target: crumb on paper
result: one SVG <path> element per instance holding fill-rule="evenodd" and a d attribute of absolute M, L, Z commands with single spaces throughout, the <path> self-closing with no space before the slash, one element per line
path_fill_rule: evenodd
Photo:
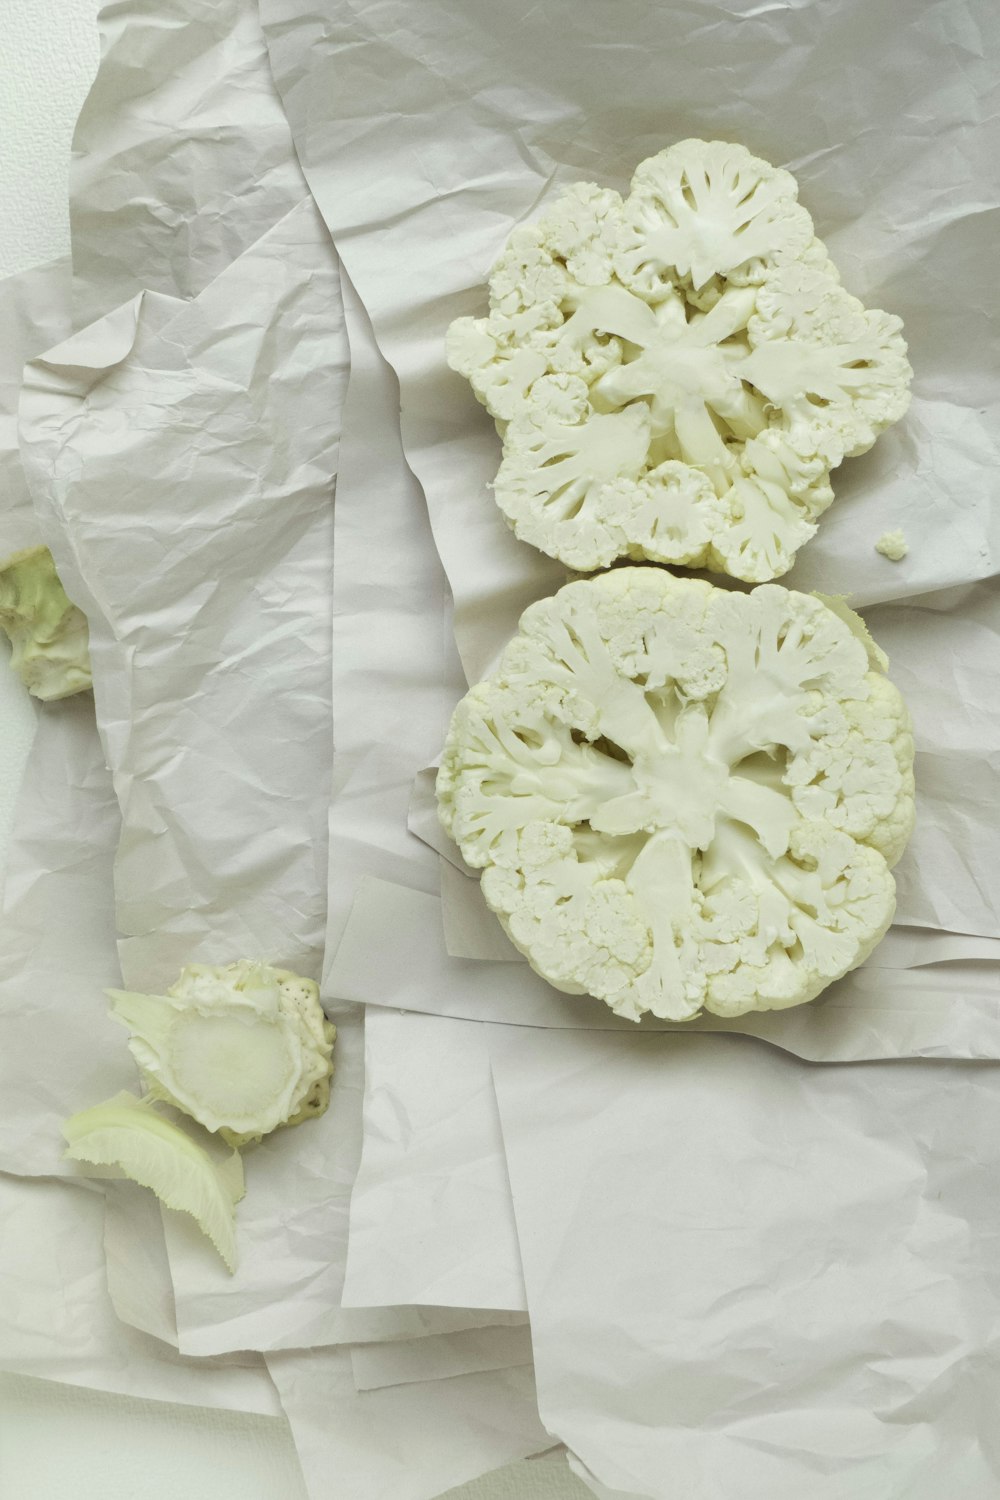
<path fill-rule="evenodd" d="M 907 555 L 909 548 L 901 529 L 883 533 L 875 544 L 875 550 L 888 559 L 894 561 L 899 561 Z"/>

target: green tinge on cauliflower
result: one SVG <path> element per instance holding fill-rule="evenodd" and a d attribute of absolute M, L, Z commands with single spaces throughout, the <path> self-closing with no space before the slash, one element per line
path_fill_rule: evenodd
<path fill-rule="evenodd" d="M 335 1029 L 322 1012 L 317 984 L 290 972 L 246 959 L 224 966 L 189 964 L 164 996 L 109 990 L 112 1014 L 130 1030 L 129 1046 L 151 1097 L 172 1104 L 235 1147 L 254 1142 L 280 1126 L 293 1125 L 323 1113 L 329 1102 Z"/>
<path fill-rule="evenodd" d="M 217 1250 L 231 1273 L 236 1268 L 235 1206 L 245 1194 L 242 1163 L 236 1150 L 222 1160 L 215 1158 L 185 1130 L 156 1110 L 149 1098 L 142 1099 L 123 1091 L 109 1100 L 72 1115 L 62 1126 L 67 1158 L 98 1168 L 112 1168 L 155 1193 L 167 1208 L 191 1214 Z"/>
<path fill-rule="evenodd" d="M 494 417 L 503 436 L 503 457 L 493 490 L 499 507 L 517 536 L 579 571 L 593 571 L 620 559 L 704 567 L 755 583 L 785 574 L 833 498 L 829 471 L 863 451 L 907 409 L 911 374 L 898 318 L 864 306 L 845 290 L 798 197 L 793 177 L 729 143 L 685 140 L 639 164 L 627 199 L 587 182 L 568 188 L 538 223 L 517 228 L 491 272 L 489 317 L 458 319 L 449 330 L 447 358 Z M 644 487 L 669 464 L 686 469 L 688 484 L 672 476 L 668 524 L 652 525 Z"/>
<path fill-rule="evenodd" d="M 11 663 L 30 692 L 43 701 L 56 701 L 92 688 L 86 616 L 66 596 L 48 548 L 39 546 L 15 553 L 0 564 L 0 623 L 13 645 Z"/>
<path fill-rule="evenodd" d="M 482 870 L 483 897 L 536 970 L 560 990 L 597 996 L 623 1017 L 687 1020 L 704 1010 L 726 1016 L 805 1003 L 866 958 L 889 926 L 896 902 L 891 868 L 902 852 L 913 824 L 913 744 L 906 709 L 864 624 L 842 603 L 769 585 L 741 594 L 648 567 L 623 567 L 593 579 L 577 581 L 527 609 L 493 676 L 473 687 L 453 715 L 437 782 L 440 819 L 470 865 Z"/>

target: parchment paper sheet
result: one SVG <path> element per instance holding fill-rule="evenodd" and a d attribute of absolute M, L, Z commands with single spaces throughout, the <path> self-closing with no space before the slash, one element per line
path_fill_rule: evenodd
<path fill-rule="evenodd" d="M 62 258 L 0 281 L 0 558 L 38 543 L 41 538 L 20 458 L 17 430 L 17 416 L 23 364 L 66 336 L 69 331 L 70 263 Z"/>
<path fill-rule="evenodd" d="M 398 431 L 398 389 L 393 374 L 377 350 L 366 314 L 348 278 L 342 281 L 351 362 L 334 519 L 332 690 L 335 775 L 330 809 L 327 956 L 337 947 L 359 877 L 369 873 L 429 891 L 436 890 L 436 858 L 407 829 L 407 808 L 414 774 L 439 746 L 460 672 L 446 638 L 444 577 L 431 538 L 422 496 L 403 458 Z M 331 1001 L 339 999 L 337 988 L 324 987 Z"/>
<path fill-rule="evenodd" d="M 307 973 L 318 973 L 325 917 L 325 832 L 330 780 L 331 491 L 347 352 L 338 318 L 336 264 L 324 227 L 306 202 L 182 310 L 155 294 L 102 321 L 39 364 L 25 402 L 25 446 L 42 494 L 67 530 L 81 580 L 109 622 L 104 679 L 129 682 L 128 717 L 108 734 L 122 749 L 117 780 L 126 828 L 118 860 L 118 909 L 126 982 L 150 988 L 170 982 L 183 962 L 259 954 Z M 360 1144 L 361 1033 L 358 1018 L 343 1018 L 337 1050 L 337 1083 L 332 1110 L 307 1130 L 276 1134 L 247 1158 L 248 1196 L 240 1212 L 240 1273 L 231 1281 L 183 1218 L 166 1221 L 181 1349 L 202 1355 L 234 1348 L 299 1346 L 344 1337 L 402 1337 L 482 1323 L 483 1315 L 414 1313 L 342 1318 L 339 1308 L 347 1203 Z M 148 334 L 142 320 L 148 303 L 156 315 Z"/>
<path fill-rule="evenodd" d="M 490 1072 L 485 1029 L 475 1023 L 371 1008 L 367 1014 L 363 1154 L 351 1201 L 349 1246 L 344 1291 L 344 1305 L 373 1306 L 389 1302 L 522 1309 L 526 1308 L 523 1277 Z"/>
<path fill-rule="evenodd" d="M 146 289 L 189 300 L 308 196 L 285 117 L 275 93 L 254 0 L 158 0 L 154 8 L 141 0 L 110 0 L 100 10 L 102 61 L 75 130 L 70 181 L 74 323 L 81 328 Z"/>
<path fill-rule="evenodd" d="M 354 1384 L 358 1391 L 382 1388 L 386 1386 L 449 1378 L 459 1375 L 529 1365 L 532 1361 L 530 1331 L 526 1325 L 512 1328 L 487 1328 L 434 1336 L 415 1341 L 352 1346 L 350 1351 Z"/>
<path fill-rule="evenodd" d="M 107 1291 L 103 1240 L 104 1194 L 96 1184 L 72 1185 L 64 1182 L 0 1175 L 0 1208 L 4 1229 L 0 1242 L 0 1277 L 4 1289 L 0 1304 L 0 1369 L 144 1398 L 276 1415 L 281 1414 L 277 1394 L 260 1356 L 241 1355 L 218 1361 L 185 1360 L 163 1342 L 120 1321 Z"/>
<path fill-rule="evenodd" d="M 267 1355 L 268 1365 L 289 1419 L 311 1500 L 329 1500 L 332 1476 L 338 1493 L 359 1500 L 426 1500 L 496 1467 L 553 1447 L 553 1441 L 539 1422 L 531 1368 L 515 1368 L 356 1392 L 353 1382 L 350 1353 L 345 1349 L 319 1349 L 307 1352 Z"/>
<path fill-rule="evenodd" d="M 421 495 L 403 459 L 398 439 L 396 382 L 375 346 L 367 318 L 349 282 L 344 280 L 344 299 L 351 354 L 334 522 L 334 791 L 330 815 L 328 955 L 337 947 L 358 879 L 374 873 L 426 892 L 436 888 L 437 856 L 407 831 L 406 814 L 413 772 L 441 741 L 451 685 L 461 676 L 446 640 L 444 585 Z M 419 1017 L 375 1015 L 366 1017 L 365 1147 L 352 1201 L 344 1308 L 410 1304 L 517 1310 L 524 1304 L 506 1177 L 496 1146 L 497 1130 L 488 1075 L 479 1079 L 485 1117 L 468 1096 L 463 1053 L 441 1043 L 442 1033 Z M 334 1011 L 342 992 L 335 983 L 324 988 Z M 456 1115 L 469 1125 L 469 1136 L 451 1127 Z M 396 937 L 386 928 L 377 937 L 380 948 Z M 482 1140 L 489 1143 L 481 1168 L 476 1159 Z"/>
<path fill-rule="evenodd" d="M 814 1068 L 741 1038 L 639 1038 L 490 1026 L 489 1042 L 524 1263 L 542 1420 L 609 1488 L 650 1497 L 737 1496 L 746 1500 L 845 1500 L 867 1493 L 885 1500 L 985 1500 L 1000 1493 L 1000 1454 L 993 1415 L 1000 1382 L 995 1350 L 1000 1319 L 1000 1069 L 992 1065 L 897 1063 Z"/>
<path fill-rule="evenodd" d="M 125 982 L 140 989 L 170 983 L 185 960 L 224 961 L 253 951 L 315 975 L 322 943 L 325 818 L 316 791 L 328 780 L 331 505 L 347 351 L 339 314 L 337 265 L 318 216 L 307 201 L 167 323 L 163 298 L 150 297 L 84 332 L 32 365 L 23 400 L 22 443 L 37 501 L 67 533 L 57 560 L 68 552 L 112 636 L 102 678 L 128 680 L 130 720 L 116 731 L 126 742 L 115 769 L 124 827 L 116 874 Z M 141 314 L 149 300 L 158 326 L 148 334 Z"/>
<path fill-rule="evenodd" d="M 108 1017 L 103 989 L 120 983 L 114 932 L 111 868 L 120 822 L 94 723 L 92 699 L 84 695 L 43 706 L 12 826 L 0 928 L 0 1169 L 15 1174 L 76 1177 L 78 1169 L 62 1160 L 64 1144 L 58 1127 L 65 1116 L 135 1084 L 137 1075 L 120 1026 Z"/>

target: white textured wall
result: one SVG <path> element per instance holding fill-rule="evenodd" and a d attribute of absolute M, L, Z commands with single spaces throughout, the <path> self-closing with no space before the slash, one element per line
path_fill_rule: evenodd
<path fill-rule="evenodd" d="M 299 1500 L 303 1493 L 290 1436 L 283 1421 L 226 1413 L 212 1413 L 0 1375 L 0 1498 L 15 1500 L 179 1500 Z M 0 141 L 0 277 L 59 256 L 68 252 L 67 173 L 73 125 L 97 64 L 96 0 L 0 0 Z M 8 669 L 6 648 L 0 645 L 0 862 L 34 723 L 31 701 Z M 448 1500 L 571 1500 L 589 1495 L 558 1458 L 513 1465 L 451 1494 Z M 354 1500 L 340 1494 L 332 1474 L 328 1500 Z"/>

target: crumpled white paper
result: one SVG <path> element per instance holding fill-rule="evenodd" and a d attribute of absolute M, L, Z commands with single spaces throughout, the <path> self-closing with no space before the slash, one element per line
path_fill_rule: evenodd
<path fill-rule="evenodd" d="M 308 196 L 286 120 L 274 89 L 254 0 L 158 0 L 154 9 L 142 0 L 115 0 L 102 6 L 99 18 L 103 54 L 97 76 L 79 117 L 74 137 L 70 187 L 75 326 L 86 326 L 145 289 L 189 300 Z"/>
<path fill-rule="evenodd" d="M 71 267 L 68 259 L 60 259 L 0 280 L 0 486 L 0 558 L 39 543 L 40 536 L 19 454 L 17 419 L 22 370 L 26 362 L 66 336 L 70 328 L 69 300 Z"/>
<path fill-rule="evenodd" d="M 108 1016 L 103 989 L 121 983 L 115 946 L 111 869 L 120 823 L 94 722 L 93 702 L 87 694 L 44 706 L 25 774 L 9 844 L 0 937 L 0 1170 L 23 1175 L 78 1176 L 78 1168 L 64 1161 L 60 1124 L 69 1114 L 135 1085 L 136 1073 L 121 1027 Z"/>
<path fill-rule="evenodd" d="M 542 1419 L 607 1487 L 650 1498 L 737 1493 L 742 1500 L 836 1500 L 865 1493 L 934 1500 L 944 1493 L 974 1500 L 1000 1493 L 1000 1462 L 990 1413 L 1000 1391 L 995 1349 L 1000 1303 L 1000 1069 L 989 1065 L 901 1063 L 806 1068 L 780 1051 L 739 1038 L 601 1036 L 595 1032 L 489 1027 L 489 1042 L 525 1271 Z"/>
<path fill-rule="evenodd" d="M 509 1309 L 526 1308 L 519 1251 L 483 1027 L 472 1023 L 372 1008 L 366 1016 L 365 1049 L 364 1149 L 352 1197 L 344 1302 L 348 1306 L 375 1306 L 390 1302 Z"/>
<path fill-rule="evenodd" d="M 359 1391 L 377 1389 L 387 1386 L 451 1378 L 458 1375 L 532 1365 L 530 1330 L 525 1326 L 486 1328 L 433 1336 L 413 1341 L 351 1346 L 350 1353 L 355 1388 Z"/>
<path fill-rule="evenodd" d="M 103 1238 L 105 1199 L 97 1184 L 74 1185 L 45 1178 L 31 1179 L 0 1175 L 0 1210 L 5 1230 L 0 1241 L 0 1277 L 5 1291 L 0 1303 L 0 1369 L 150 1399 L 276 1415 L 282 1410 L 261 1356 L 243 1355 L 212 1362 L 185 1360 L 163 1342 L 119 1320 L 106 1286 Z"/>
<path fill-rule="evenodd" d="M 368 320 L 348 281 L 343 290 L 352 355 L 335 510 L 333 690 L 335 758 L 330 824 L 328 956 L 339 941 L 358 878 L 376 873 L 428 892 L 436 886 L 437 862 L 426 846 L 407 832 L 406 812 L 414 770 L 439 739 L 448 711 L 448 689 L 458 670 L 446 642 L 444 584 L 419 491 L 405 465 L 393 427 L 397 406 L 394 378 L 374 345 Z M 345 1308 L 403 1304 L 519 1309 L 524 1303 L 509 1198 L 487 1076 L 484 1146 L 475 1102 L 466 1095 L 466 1058 L 439 1040 L 448 1033 L 415 1017 L 368 1015 L 365 1030 L 365 1145 L 351 1200 L 350 1238 L 343 1297 Z M 421 1179 L 414 1168 L 423 1150 L 432 1175 Z M 456 1112 L 471 1123 L 471 1135 L 453 1127 Z M 467 1213 L 469 1195 L 478 1190 L 478 1214 Z M 324 986 L 333 1003 L 342 995 L 337 983 Z M 485 1283 L 475 1268 L 482 1261 L 490 1267 Z M 474 1186 L 480 1149 L 485 1170 Z"/>
<path fill-rule="evenodd" d="M 187 306 L 150 295 L 79 334 L 31 366 L 22 401 L 22 447 L 38 503 L 50 517 L 56 563 L 88 593 L 89 614 L 104 621 L 106 641 L 95 627 L 95 691 L 123 814 L 123 838 L 115 870 L 125 983 L 137 989 L 168 985 L 185 961 L 223 962 L 257 952 L 306 974 L 317 973 L 324 923 L 325 817 L 317 791 L 330 776 L 328 671 L 333 480 L 347 362 L 335 256 L 312 204 L 306 201 Z M 153 330 L 142 319 L 147 303 L 153 308 Z"/>
<path fill-rule="evenodd" d="M 353 1381 L 350 1352 L 346 1349 L 316 1349 L 305 1353 L 268 1354 L 267 1363 L 287 1413 L 312 1500 L 328 1500 L 332 1479 L 338 1492 L 355 1500 L 429 1500 L 441 1492 L 517 1459 L 552 1448 L 553 1440 L 539 1422 L 533 1375 L 529 1366 L 396 1385 L 358 1392 Z"/>
<path fill-rule="evenodd" d="M 126 984 L 152 989 L 170 982 L 184 962 L 261 955 L 307 974 L 318 974 L 325 918 L 326 822 L 330 780 L 330 649 L 332 486 L 347 351 L 339 315 L 336 261 L 322 222 L 306 201 L 192 301 L 182 306 L 152 294 L 106 318 L 36 363 L 23 403 L 23 440 L 39 498 L 67 530 L 62 550 L 107 627 L 94 658 L 98 705 L 120 704 L 123 717 L 101 714 L 123 810 L 124 833 L 117 860 L 118 916 Z M 236 1348 L 293 1347 L 348 1337 L 406 1337 L 484 1322 L 464 1312 L 342 1315 L 339 1306 L 348 1200 L 359 1148 L 361 1034 L 358 1019 L 343 1018 L 336 1050 L 334 1101 L 328 1113 L 302 1130 L 276 1133 L 246 1157 L 248 1195 L 238 1212 L 240 1270 L 231 1280 L 182 1216 L 165 1217 L 181 1351 L 204 1355 Z"/>
<path fill-rule="evenodd" d="M 95 728 L 93 700 L 86 694 L 41 707 L 8 843 L 0 921 L 0 1094 L 5 1106 L 0 1115 L 0 1169 L 15 1174 L 76 1175 L 63 1160 L 59 1121 L 72 1111 L 131 1084 L 136 1074 L 130 1058 L 117 1050 L 120 1029 L 106 1016 L 101 990 L 121 981 L 114 944 L 111 863 L 121 823 Z M 60 260 L 0 281 L 0 534 L 3 554 L 39 543 L 41 536 L 21 462 L 17 438 L 17 411 L 23 363 L 69 331 L 69 261 Z"/>

